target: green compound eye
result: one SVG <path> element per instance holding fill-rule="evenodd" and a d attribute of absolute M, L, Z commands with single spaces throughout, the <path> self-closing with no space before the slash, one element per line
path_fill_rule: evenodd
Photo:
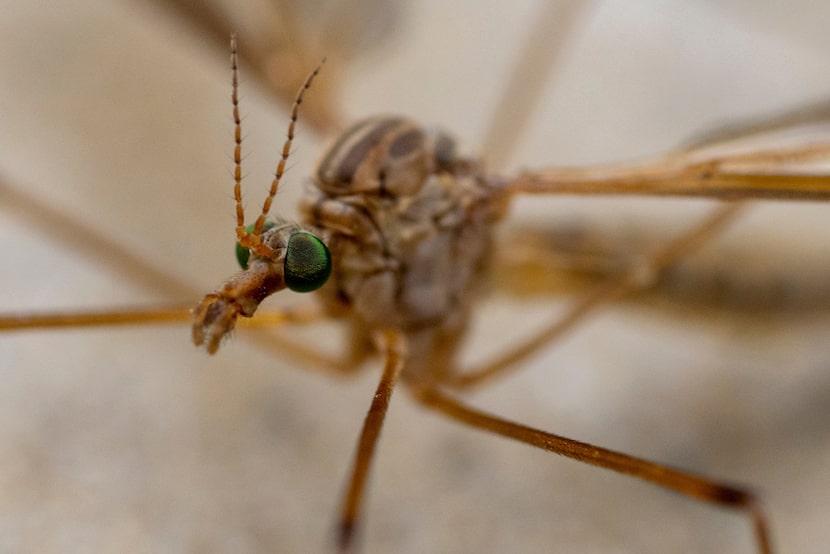
<path fill-rule="evenodd" d="M 284 277 L 287 288 L 296 292 L 308 292 L 313 291 L 323 286 L 331 274 L 332 266 L 330 253 L 327 247 L 318 237 L 306 232 L 299 232 L 291 235 L 288 242 L 284 265 Z"/>
<path fill-rule="evenodd" d="M 236 245 L 236 254 L 237 260 L 241 268 L 244 270 L 248 269 L 248 263 L 250 255 L 250 249 L 243 247 L 237 242 Z M 263 229 L 263 233 L 277 225 L 273 222 L 265 222 Z M 253 224 L 246 227 L 246 233 L 252 233 L 255 225 Z"/>

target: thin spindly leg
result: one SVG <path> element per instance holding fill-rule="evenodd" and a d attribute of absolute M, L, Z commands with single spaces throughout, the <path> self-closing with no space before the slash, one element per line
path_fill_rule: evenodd
<path fill-rule="evenodd" d="M 191 308 L 187 306 L 167 306 L 169 307 L 124 309 L 101 311 L 87 311 L 35 313 L 0 314 L 0 331 L 12 331 L 55 328 L 126 325 L 177 323 L 189 322 L 191 316 Z"/>
<path fill-rule="evenodd" d="M 740 202 L 722 205 L 704 220 L 644 258 L 630 269 L 610 278 L 596 286 L 572 305 L 565 314 L 525 341 L 502 355 L 480 367 L 467 370 L 455 370 L 448 373 L 442 384 L 459 389 L 476 386 L 517 368 L 519 363 L 572 330 L 600 307 L 634 291 L 643 289 L 654 283 L 665 269 L 704 244 L 723 230 L 738 214 L 745 204 Z"/>
<path fill-rule="evenodd" d="M 583 0 L 571 0 L 567 2 L 546 2 L 541 4 L 531 18 L 526 41 L 516 60 L 494 112 L 489 119 L 489 124 L 484 134 L 482 151 L 487 153 L 489 166 L 498 170 L 502 170 L 521 142 L 520 138 L 538 110 L 539 104 L 550 76 L 555 76 L 561 66 L 561 62 L 566 59 L 565 51 L 579 27 L 579 22 L 594 7 L 594 3 Z"/>
<path fill-rule="evenodd" d="M 36 329 L 101 326 L 179 323 L 189 322 L 192 317 L 192 306 L 171 305 L 148 308 L 130 308 L 90 311 L 43 312 L 39 313 L 33 312 L 13 314 L 0 314 L 0 331 L 11 331 L 29 329 Z M 288 323 L 308 323 L 319 319 L 324 315 L 315 304 L 295 307 L 269 310 L 258 314 L 255 318 L 244 320 L 241 326 L 248 327 L 273 326 Z"/>
<path fill-rule="evenodd" d="M 257 35 L 254 28 L 245 27 L 246 43 L 239 57 L 269 94 L 283 104 L 290 107 L 293 102 L 296 91 L 306 77 L 307 68 L 318 62 L 319 58 L 315 52 L 320 52 L 322 45 L 316 40 L 308 40 L 318 35 L 299 25 L 297 20 L 289 16 L 286 9 L 272 1 L 271 6 L 265 5 L 260 11 L 252 10 L 260 19 L 259 30 L 266 29 L 267 33 Z M 217 3 L 195 3 L 188 0 L 148 0 L 180 18 L 207 43 L 213 43 L 214 48 L 225 48 L 229 36 L 235 31 L 234 15 L 228 13 Z M 309 99 L 310 109 L 306 109 L 305 121 L 321 134 L 327 134 L 341 127 L 342 116 L 337 108 L 334 94 L 340 90 L 331 84 Z M 326 44 L 321 50 L 333 55 L 337 44 Z M 320 20 L 327 20 L 330 15 L 317 14 Z M 275 60 L 280 60 L 279 67 L 274 66 Z"/>
<path fill-rule="evenodd" d="M 245 336 L 262 348 L 273 352 L 281 358 L 289 360 L 301 368 L 326 374 L 347 375 L 355 372 L 371 351 L 368 346 L 357 342 L 349 345 L 348 353 L 336 355 L 325 354 L 303 343 L 293 341 L 277 333 L 275 327 L 287 324 L 309 324 L 327 317 L 315 303 L 298 306 L 264 310 L 252 318 L 244 318 L 237 323 L 239 327 L 249 328 Z M 129 308 L 112 310 L 39 313 L 18 313 L 0 314 L 0 333 L 6 332 L 102 326 L 154 325 L 188 323 L 192 318 L 191 306 L 175 306 L 148 308 Z"/>
<path fill-rule="evenodd" d="M 379 334 L 376 340 L 378 348 L 385 358 L 385 367 L 364 423 L 357 449 L 346 495 L 342 504 L 338 526 L 338 546 L 341 552 L 349 552 L 353 549 L 365 486 L 366 479 L 372 463 L 376 446 L 393 390 L 404 364 L 406 353 L 406 347 L 403 335 L 395 331 L 387 331 Z"/>
<path fill-rule="evenodd" d="M 279 329 L 269 328 L 259 328 L 246 333 L 246 337 L 252 339 L 262 350 L 270 352 L 279 359 L 288 360 L 297 367 L 307 371 L 312 371 L 328 375 L 345 376 L 355 373 L 374 350 L 370 342 L 363 337 L 354 334 L 346 339 L 345 351 L 334 354 L 321 352 L 317 346 L 310 344 L 306 341 L 295 341 L 281 334 Z M 255 316 L 253 321 L 259 317 Z"/>
<path fill-rule="evenodd" d="M 507 182 L 505 190 L 506 194 L 551 194 L 665 196 L 695 197 L 728 200 L 766 199 L 801 200 L 830 200 L 830 176 L 809 169 L 809 164 L 824 161 L 830 156 L 830 142 L 825 141 L 769 150 L 756 149 L 747 153 L 718 153 L 716 148 L 703 147 L 677 152 L 646 162 L 587 167 L 553 168 L 525 172 Z M 793 170 L 801 164 L 800 172 Z"/>
<path fill-rule="evenodd" d="M 809 143 L 786 149 L 761 150 L 733 153 L 718 148 L 751 138 L 763 130 L 785 131 L 794 126 L 826 119 L 826 111 L 814 109 L 796 116 L 789 115 L 758 121 L 729 133 L 718 131 L 696 141 L 689 147 L 647 163 L 588 168 L 565 168 L 526 172 L 506 184 L 506 194 L 618 194 L 698 196 L 720 198 L 830 199 L 830 177 L 810 171 L 794 174 L 791 165 L 827 159 L 830 146 L 827 142 Z M 566 314 L 512 350 L 481 367 L 465 371 L 454 369 L 442 383 L 455 388 L 473 387 L 508 372 L 518 363 L 573 329 L 596 309 L 633 291 L 641 290 L 654 282 L 665 269 L 706 242 L 734 219 L 742 204 L 736 203 L 721 208 L 700 224 L 631 268 L 601 283 L 573 304 Z"/>
<path fill-rule="evenodd" d="M 754 495 L 745 490 L 641 459 L 528 427 L 493 416 L 464 405 L 453 398 L 432 387 L 414 387 L 413 391 L 416 397 L 422 404 L 462 423 L 534 446 L 579 461 L 637 477 L 682 494 L 714 504 L 745 512 L 751 521 L 760 554 L 769 554 L 771 549 L 767 519 Z"/>
<path fill-rule="evenodd" d="M 200 290 L 179 277 L 162 269 L 153 266 L 133 251 L 116 241 L 110 236 L 91 225 L 89 221 L 77 218 L 50 205 L 28 192 L 26 183 L 13 184 L 5 175 L 0 174 L 0 203 L 20 220 L 29 233 L 40 233 L 48 237 L 58 248 L 70 250 L 94 264 L 113 273 L 115 279 L 180 298 L 197 298 Z"/>

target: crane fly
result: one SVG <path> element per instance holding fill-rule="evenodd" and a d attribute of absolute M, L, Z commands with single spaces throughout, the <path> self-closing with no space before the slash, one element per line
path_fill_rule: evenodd
<path fill-rule="evenodd" d="M 214 408 L 218 408 L 218 415 L 208 416 L 208 422 L 215 424 L 221 429 L 223 428 L 227 431 L 230 427 L 229 426 L 231 421 L 235 421 L 235 418 L 239 417 L 238 414 L 239 407 L 234 403 L 241 400 L 244 395 L 241 391 L 247 391 L 246 384 L 236 385 L 238 388 L 230 387 L 229 389 L 227 383 L 224 378 L 220 381 L 216 373 L 209 373 L 210 377 L 207 384 L 203 385 L 202 394 L 202 401 Z M 196 452 L 208 453 L 205 465 L 210 468 L 212 464 L 219 464 L 224 458 L 226 456 L 233 459 L 238 454 L 233 454 L 220 450 L 214 450 L 217 444 L 210 442 L 216 439 L 214 439 L 207 437 L 209 438 L 204 439 L 208 442 L 197 445 Z M 347 452 L 354 446 L 350 443 L 353 441 L 353 436 L 349 436 L 348 440 L 344 440 L 344 444 L 347 443 L 349 444 L 343 448 L 342 452 L 338 457 L 338 459 L 332 462 L 332 467 L 340 467 L 340 471 L 342 472 L 342 466 L 348 465 L 346 456 L 348 456 Z M 192 508 L 192 512 L 198 513 L 200 509 L 204 510 L 205 508 L 200 505 L 197 500 L 189 500 L 185 501 L 180 499 L 178 502 L 177 508 L 187 511 L 188 508 Z M 355 410 L 356 413 L 365 409 L 366 397 L 365 391 L 361 394 L 355 394 L 352 401 L 360 407 L 360 410 Z M 372 491 L 373 495 L 370 495 L 369 506 L 371 507 L 373 502 L 380 502 L 372 497 L 383 490 L 383 485 L 375 484 Z M 139 370 L 142 364 L 138 363 L 142 360 L 136 360 L 132 365 L 129 363 L 125 363 L 125 359 L 118 362 L 125 368 L 133 367 L 135 371 Z M 284 405 L 290 406 L 292 401 L 289 395 L 283 394 L 276 394 L 276 398 L 284 402 Z M 271 458 L 267 463 L 263 454 L 262 463 L 267 465 L 271 471 L 277 471 L 275 468 L 278 464 L 272 460 L 277 458 Z M 381 523 L 375 523 L 376 519 L 375 520 L 371 514 L 368 518 L 369 526 L 367 530 L 370 532 L 375 525 L 383 525 L 382 520 Z M 129 527 L 125 530 L 116 525 L 110 528 L 114 529 L 111 540 L 116 541 L 117 531 L 120 529 L 126 533 L 130 532 Z M 242 368 L 237 370 L 244 375 L 237 375 L 237 378 L 244 380 L 243 376 L 257 370 L 252 370 L 249 368 Z M 384 449 L 382 445 L 379 454 L 379 465 L 378 469 L 383 469 Z M 221 499 L 225 494 L 227 498 L 235 498 L 230 492 L 218 490 L 216 492 Z M 328 504 L 332 504 L 333 490 L 337 490 L 337 486 L 335 483 L 327 496 L 328 500 Z M 282 211 L 285 205 L 285 199 L 282 194 L 278 198 L 278 205 Z M 232 517 L 236 523 L 240 524 L 240 527 L 244 527 L 244 522 L 236 518 L 240 518 L 243 516 L 236 515 L 232 516 L 228 515 L 228 517 Z M 163 405 L 165 402 L 165 394 L 161 393 L 158 398 L 157 402 L 159 406 Z M 630 451 L 624 443 L 615 443 L 615 447 L 626 451 Z M 325 392 L 318 396 L 317 398 L 321 404 L 325 404 L 326 393 Z M 559 495 L 563 495 L 564 492 L 561 485 L 551 494 Z M 752 484 L 752 479 L 744 479 L 740 474 L 736 475 L 736 479 L 742 482 L 746 481 Z M 287 412 L 279 414 L 281 420 L 290 419 L 297 416 L 286 416 Z M 285 503 L 292 499 L 296 498 L 297 494 L 286 494 L 286 498 Z M 396 397 L 396 401 L 393 405 L 393 411 L 398 404 L 403 404 L 402 399 Z M 485 404 L 484 400 L 473 400 L 474 404 L 484 406 Z M 561 464 L 552 462 L 547 462 L 556 466 L 556 469 L 560 469 L 564 464 Z M 100 411 L 105 406 L 95 405 L 96 413 L 100 413 Z M 126 496 L 129 498 L 136 493 L 127 489 Z M 387 433 L 384 437 L 384 441 L 390 439 L 391 432 L 387 431 Z M 314 440 L 314 442 L 325 442 L 325 437 Z M 170 445 L 168 444 L 161 445 L 162 449 L 166 448 L 170 451 Z M 743 526 L 739 526 L 739 532 L 745 533 L 746 531 Z M 693 364 L 686 363 L 690 371 L 694 369 Z M 324 415 L 324 411 L 315 410 L 315 414 Z M 95 449 L 97 446 L 86 443 L 88 447 Z M 545 422 L 539 423 L 537 422 L 540 427 L 546 427 Z M 236 512 L 241 513 L 247 512 L 243 509 L 237 509 Z M 706 473 L 717 474 L 717 471 L 711 471 L 707 470 Z M 333 470 L 334 476 L 335 478 L 341 475 Z M 498 489 L 499 485 L 493 482 L 493 488 Z M 269 404 L 278 402 L 276 400 L 270 399 Z M 534 463 L 546 463 L 540 459 L 539 459 Z M 355 421 L 358 422 L 361 418 L 357 414 Z M 59 430 L 61 427 L 54 422 L 51 424 L 56 426 Z M 672 465 L 682 465 L 687 468 L 687 464 L 681 464 L 675 463 Z M 276 437 L 272 439 L 277 443 L 280 437 Z M 116 495 L 119 491 L 118 487 L 112 487 L 115 489 Z M 261 533 L 261 530 L 253 532 L 253 535 L 257 535 L 257 533 Z M 119 372 L 118 375 L 122 378 L 124 378 L 123 373 Z M 92 490 L 97 490 L 93 483 L 91 487 Z M 485 501 L 486 496 L 481 496 L 481 501 Z M 452 131 L 452 126 L 446 125 L 447 128 Z M 209 362 L 201 361 L 201 365 L 207 364 Z M 216 390 L 217 385 L 219 389 L 225 389 L 220 392 Z M 283 442 L 282 445 L 291 444 L 290 442 Z M 475 462 L 477 465 L 483 462 L 480 460 Z M 387 510 L 383 510 L 391 512 L 393 508 L 391 507 Z M 168 367 L 166 373 L 168 373 L 172 370 Z M 449 455 L 461 455 L 457 452 Z M 221 275 L 221 272 L 216 271 L 216 275 Z M 775 530 L 778 531 L 777 520 Z M 227 227 L 232 226 L 232 223 L 228 223 Z M 601 442 L 598 440 L 592 440 L 592 442 Z M 416 417 L 417 414 L 413 413 L 412 417 Z M 230 365 L 237 366 L 235 362 Z M 194 377 L 191 375 L 186 375 L 190 378 Z M 289 410 L 289 408 L 281 408 L 284 410 Z M 239 333 L 244 336 L 244 331 Z M 232 344 L 229 348 L 235 348 Z M 273 369 L 269 367 L 269 371 L 273 371 Z M 159 393 L 162 392 L 156 390 L 155 393 Z M 336 416 L 337 417 L 346 417 L 341 415 Z M 244 447 L 251 446 L 246 444 L 245 443 Z M 537 167 L 543 167 L 545 166 L 537 165 Z M 518 419 L 518 417 L 514 417 L 511 419 Z M 265 543 L 258 545 L 262 547 Z M 129 225 L 129 221 L 124 224 Z M 216 227 L 221 227 L 218 223 Z M 227 234 L 227 229 L 225 229 L 225 234 Z M 461 447 L 461 452 L 463 452 L 463 447 Z M 691 533 L 694 533 L 694 529 L 692 529 Z M 315 448 L 321 448 L 319 445 Z M 275 545 L 280 543 L 271 543 Z M 354 433 L 358 430 L 355 428 Z M 209 291 L 209 287 L 205 289 Z M 555 423 L 552 427 L 556 427 Z M 547 425 L 547 427 L 551 427 L 551 425 Z M 129 448 L 125 451 L 129 452 Z M 199 498 L 197 494 L 195 498 Z M 189 502 L 193 502 L 193 504 L 189 504 Z M 442 123 L 442 128 L 445 127 Z M 111 483 L 114 481 L 107 481 Z M 226 206 L 226 212 L 227 210 L 227 204 Z M 92 383 L 88 383 L 90 386 Z M 258 397 L 258 394 L 254 396 Z M 167 400 L 171 400 L 168 397 Z M 287 448 L 291 448 L 289 445 Z M 141 448 L 139 451 L 143 451 Z M 378 479 L 382 479 L 379 476 Z M 690 527 L 694 527 L 691 524 Z M 123 489 L 121 492 L 124 493 Z M 272 390 L 271 392 L 276 392 Z"/>

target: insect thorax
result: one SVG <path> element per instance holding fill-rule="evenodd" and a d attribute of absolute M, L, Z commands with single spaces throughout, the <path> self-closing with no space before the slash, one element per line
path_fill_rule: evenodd
<path fill-rule="evenodd" d="M 453 141 L 443 133 L 425 129 L 407 120 L 382 116 L 360 122 L 342 135 L 324 155 L 317 169 L 314 186 L 309 188 L 301 205 L 307 223 L 323 230 L 332 253 L 334 268 L 330 283 L 321 291 L 332 309 L 341 312 L 346 308 L 367 328 L 391 326 L 412 331 L 429 327 L 462 328 L 477 290 L 491 251 L 492 223 L 503 211 L 498 186 L 484 178 L 478 163 L 455 156 Z"/>

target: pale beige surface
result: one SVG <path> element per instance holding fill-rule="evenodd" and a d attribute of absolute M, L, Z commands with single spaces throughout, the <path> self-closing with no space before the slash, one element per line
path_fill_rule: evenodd
<path fill-rule="evenodd" d="M 370 369 L 353 382 L 340 383 L 297 370 L 237 339 L 212 359 L 190 346 L 187 328 L 175 327 L 16 334 L 0 337 L 0 552 L 324 552 L 357 434 L 378 373 Z M 152 11 L 129 3 L 82 1 L 42 8 L 5 1 L 0 6 L 0 169 L 13 184 L 107 233 L 145 260 L 206 292 L 234 270 L 229 244 L 233 226 L 228 173 L 231 144 L 227 56 Z M 830 540 L 826 525 L 830 501 L 830 353 L 827 315 L 673 321 L 668 314 L 624 306 L 609 311 L 510 380 L 473 396 L 471 403 L 527 424 L 756 487 L 767 502 L 781 552 L 824 552 Z M 512 167 L 610 160 L 660 151 L 711 125 L 825 98 L 830 88 L 830 43 L 824 31 L 830 11 L 805 2 L 781 14 L 756 2 L 653 2 L 600 5 L 570 49 L 555 88 L 551 87 Z M 745 520 L 630 480 L 458 427 L 417 409 L 402 390 L 394 399 L 370 487 L 364 547 L 366 552 L 753 552 Z M 380 112 L 402 113 L 446 127 L 474 151 L 532 12 L 530 1 L 509 9 L 468 3 L 421 2 L 407 9 L 398 40 L 349 68 L 341 96 L 344 110 L 353 117 Z M 136 304 L 182 297 L 140 287 L 49 236 L 63 229 L 33 230 L 22 218 L 3 209 L 0 224 L 3 264 L 1 311 Z M 827 205 L 759 207 L 730 240 L 758 247 L 789 282 L 828 270 Z M 706 210 L 699 202 L 561 200 L 519 204 L 517 218 L 602 217 L 610 223 L 648 221 L 674 226 Z M 243 91 L 249 205 L 260 197 L 280 146 L 287 115 L 249 86 Z M 485 312 L 479 344 L 488 347 L 548 309 L 548 305 L 498 302 Z M 301 129 L 280 206 L 290 206 L 320 147 L 310 131 Z"/>

